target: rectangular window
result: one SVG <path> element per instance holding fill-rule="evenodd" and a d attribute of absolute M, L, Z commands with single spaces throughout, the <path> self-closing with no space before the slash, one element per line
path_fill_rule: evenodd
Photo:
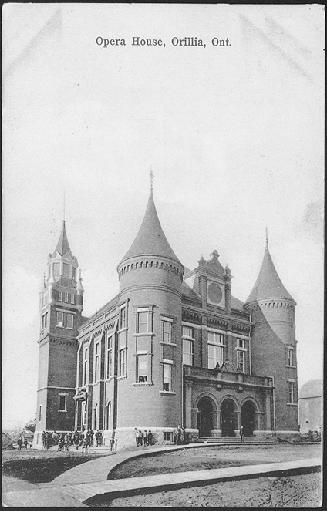
<path fill-rule="evenodd" d="M 181 328 L 183 329 L 182 333 L 183 337 L 188 337 L 192 339 L 194 339 L 194 329 L 192 327 L 184 326 Z"/>
<path fill-rule="evenodd" d="M 56 281 L 59 277 L 60 273 L 60 264 L 58 263 L 53 263 L 53 276 Z"/>
<path fill-rule="evenodd" d="M 113 374 L 113 336 L 110 336 L 108 339 L 107 352 L 107 378 L 110 378 Z"/>
<path fill-rule="evenodd" d="M 141 311 L 137 312 L 137 333 L 144 333 L 149 332 L 149 311 Z"/>
<path fill-rule="evenodd" d="M 243 339 L 237 339 L 237 347 L 243 349 L 245 349 L 245 340 Z"/>
<path fill-rule="evenodd" d="M 72 267 L 72 279 L 76 280 L 76 268 Z"/>
<path fill-rule="evenodd" d="M 88 382 L 88 350 L 87 347 L 84 351 L 83 368 L 83 386 L 87 384 Z"/>
<path fill-rule="evenodd" d="M 64 293 L 64 299 L 65 303 L 70 303 L 70 294 L 68 293 Z"/>
<path fill-rule="evenodd" d="M 164 441 L 172 441 L 172 432 L 164 432 Z"/>
<path fill-rule="evenodd" d="M 220 366 L 224 363 L 224 335 L 217 332 L 212 332 L 208 331 L 208 369 L 212 369 L 216 368 L 217 364 Z"/>
<path fill-rule="evenodd" d="M 95 346 L 95 361 L 94 378 L 94 382 L 98 382 L 100 378 L 100 343 L 97 343 Z"/>
<path fill-rule="evenodd" d="M 71 297 L 71 303 L 74 304 L 75 304 L 75 296 L 72 292 Z"/>
<path fill-rule="evenodd" d="M 183 339 L 183 364 L 192 366 L 194 363 L 194 348 L 193 350 L 194 345 L 192 340 L 187 339 Z"/>
<path fill-rule="evenodd" d="M 61 303 L 63 300 L 63 295 L 62 291 L 59 291 L 59 295 L 58 299 Z"/>
<path fill-rule="evenodd" d="M 163 390 L 166 391 L 172 391 L 172 366 L 169 364 L 163 364 Z"/>
<path fill-rule="evenodd" d="M 127 326 L 127 314 L 126 307 L 122 307 L 120 310 L 120 319 L 119 323 L 120 329 L 126 328 Z"/>
<path fill-rule="evenodd" d="M 245 364 L 245 356 L 244 351 L 237 351 L 237 370 L 243 372 L 244 372 Z"/>
<path fill-rule="evenodd" d="M 63 312 L 59 311 L 57 311 L 56 314 L 56 326 L 63 327 Z"/>
<path fill-rule="evenodd" d="M 39 408 L 39 421 L 41 421 L 42 415 L 42 405 L 40 405 Z"/>
<path fill-rule="evenodd" d="M 290 347 L 288 348 L 287 357 L 287 365 L 290 366 L 294 366 L 294 349 Z"/>
<path fill-rule="evenodd" d="M 171 322 L 163 320 L 161 321 L 162 329 L 162 341 L 164 342 L 171 343 L 172 341 L 172 322 Z"/>
<path fill-rule="evenodd" d="M 59 411 L 66 411 L 66 395 L 59 395 Z"/>
<path fill-rule="evenodd" d="M 66 278 L 70 278 L 70 265 L 66 263 L 63 263 L 63 276 Z"/>
<path fill-rule="evenodd" d="M 288 403 L 295 403 L 295 382 L 289 381 L 288 384 Z"/>
<path fill-rule="evenodd" d="M 119 350 L 119 376 L 126 376 L 126 348 L 124 348 Z"/>
<path fill-rule="evenodd" d="M 148 356 L 144 354 L 140 355 L 137 355 L 137 382 L 140 383 L 146 383 L 148 380 Z"/>
<path fill-rule="evenodd" d="M 73 315 L 68 313 L 66 315 L 66 327 L 70 329 L 73 329 Z"/>

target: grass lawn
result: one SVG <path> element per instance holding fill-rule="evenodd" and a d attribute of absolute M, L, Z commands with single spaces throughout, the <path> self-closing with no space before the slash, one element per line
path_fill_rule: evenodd
<path fill-rule="evenodd" d="M 72 450 L 68 452 L 54 451 L 48 451 L 28 449 L 29 450 L 2 450 L 2 472 L 3 476 L 14 477 L 34 483 L 45 483 L 49 482 L 67 470 L 81 464 L 104 455 L 104 454 L 93 453 L 85 454 L 79 451 Z"/>
<path fill-rule="evenodd" d="M 131 477 L 139 477 L 151 475 L 184 472 L 188 471 L 203 470 L 245 465 L 250 465 L 288 461 L 305 458 L 318 457 L 321 453 L 321 445 L 303 445 L 295 446 L 288 444 L 286 445 L 254 446 L 228 446 L 223 447 L 219 446 L 190 448 L 177 451 L 155 454 L 140 458 L 129 460 L 119 465 L 109 473 L 108 479 L 121 479 Z"/>

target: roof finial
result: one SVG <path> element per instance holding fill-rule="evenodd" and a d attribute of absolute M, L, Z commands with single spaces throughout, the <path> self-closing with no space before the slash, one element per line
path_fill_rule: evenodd
<path fill-rule="evenodd" d="M 153 195 L 153 179 L 154 177 L 153 172 L 151 167 L 150 169 L 150 193 L 152 197 Z"/>
<path fill-rule="evenodd" d="M 268 234 L 268 228 L 266 225 L 265 232 L 265 249 L 268 250 L 268 241 L 269 243 Z"/>
<path fill-rule="evenodd" d="M 63 220 L 65 223 L 66 217 L 65 219 L 66 213 L 66 194 L 64 189 L 63 196 Z"/>

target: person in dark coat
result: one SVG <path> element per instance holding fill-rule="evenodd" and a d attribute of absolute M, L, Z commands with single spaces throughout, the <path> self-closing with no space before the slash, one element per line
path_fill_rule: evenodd
<path fill-rule="evenodd" d="M 240 433 L 241 443 L 245 442 L 244 441 L 244 428 L 242 424 L 240 428 Z"/>
<path fill-rule="evenodd" d="M 26 437 L 24 441 L 25 449 L 27 449 L 28 441 Z"/>
<path fill-rule="evenodd" d="M 23 444 L 22 439 L 21 437 L 20 437 L 17 442 L 19 450 L 21 450 L 22 446 L 22 442 Z"/>
<path fill-rule="evenodd" d="M 152 430 L 149 430 L 148 435 L 148 445 L 151 445 L 149 446 L 153 445 L 153 435 L 151 431 Z"/>

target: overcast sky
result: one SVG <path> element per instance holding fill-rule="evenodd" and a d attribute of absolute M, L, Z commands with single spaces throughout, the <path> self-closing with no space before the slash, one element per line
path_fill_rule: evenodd
<path fill-rule="evenodd" d="M 269 245 L 273 260 L 284 285 L 296 300 L 296 336 L 298 340 L 299 384 L 322 376 L 323 320 L 323 253 L 324 57 L 323 6 L 252 6 L 65 4 L 7 4 L 4 9 L 4 153 L 3 376 L 3 424 L 5 428 L 34 417 L 36 402 L 39 321 L 38 296 L 49 251 L 53 251 L 60 233 L 64 188 L 66 192 L 67 233 L 72 250 L 82 269 L 85 291 L 85 315 L 93 313 L 118 292 L 117 265 L 133 241 L 142 220 L 149 192 L 149 169 L 154 169 L 155 200 L 163 229 L 175 253 L 187 268 L 194 268 L 202 255 L 206 258 L 217 248 L 223 265 L 228 264 L 233 273 L 232 294 L 245 301 L 254 283 L 264 254 L 266 224 L 269 228 Z M 202 38 L 207 47 L 174 47 L 169 43 L 173 36 Z M 131 47 L 132 36 L 162 38 L 167 47 Z M 126 38 L 126 47 L 99 47 L 95 37 Z M 229 38 L 231 47 L 212 47 L 211 38 Z"/>

